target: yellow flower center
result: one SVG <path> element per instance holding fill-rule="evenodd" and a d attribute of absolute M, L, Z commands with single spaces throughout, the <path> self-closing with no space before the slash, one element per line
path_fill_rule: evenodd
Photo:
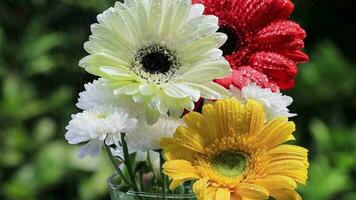
<path fill-rule="evenodd" d="M 235 177 L 240 175 L 244 173 L 248 165 L 248 163 L 249 157 L 246 155 L 238 151 L 232 150 L 228 150 L 220 153 L 215 156 L 212 161 L 212 165 L 216 171 L 217 171 L 223 175 L 229 177 Z"/>

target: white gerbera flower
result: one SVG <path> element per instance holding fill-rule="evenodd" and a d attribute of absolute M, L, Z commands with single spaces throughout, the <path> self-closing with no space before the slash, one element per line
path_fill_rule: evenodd
<path fill-rule="evenodd" d="M 242 90 L 239 89 L 232 86 L 229 91 L 238 99 L 242 101 L 246 101 L 249 99 L 254 99 L 262 103 L 265 107 L 267 120 L 270 120 L 276 117 L 281 116 L 292 117 L 296 116 L 296 114 L 290 113 L 288 108 L 287 107 L 292 104 L 293 100 L 291 97 L 284 95 L 278 91 L 274 93 L 269 88 L 263 89 L 254 83 L 252 83 L 242 88 Z"/>
<path fill-rule="evenodd" d="M 163 114 L 168 114 L 172 117 L 180 117 L 184 109 L 192 110 L 196 101 L 201 97 L 209 99 L 216 99 L 229 96 L 229 92 L 219 85 L 213 82 L 214 79 L 226 76 L 231 72 L 228 62 L 222 57 L 222 51 L 218 49 L 228 39 L 225 34 L 216 32 L 218 28 L 218 18 L 214 16 L 203 16 L 204 6 L 200 4 L 191 5 L 191 0 L 126 0 L 124 4 L 117 1 L 114 7 L 108 9 L 97 17 L 99 23 L 93 24 L 91 28 L 92 34 L 84 46 L 89 55 L 81 60 L 79 65 L 91 73 L 107 79 L 114 90 L 115 94 L 122 94 L 129 95 L 134 101 L 146 104 L 148 112 L 152 112 L 152 108 L 158 110 Z"/>
<path fill-rule="evenodd" d="M 71 120 L 66 128 L 67 132 L 65 135 L 65 137 L 70 144 L 78 144 L 84 142 L 89 142 L 81 147 L 78 154 L 79 158 L 83 158 L 88 155 L 93 157 L 97 155 L 100 151 L 104 141 L 108 145 L 116 144 L 118 147 L 120 139 L 120 133 L 132 131 L 135 127 L 138 119 L 130 118 L 128 114 L 125 110 L 116 107 L 108 106 L 99 106 L 83 112 L 73 115 Z"/>
<path fill-rule="evenodd" d="M 129 134 L 125 138 L 127 142 L 130 147 L 142 151 L 147 151 L 161 149 L 159 142 L 164 137 L 171 137 L 174 133 L 177 127 L 182 124 L 182 120 L 176 119 L 168 118 L 168 116 L 164 116 L 159 119 L 156 123 L 152 125 L 148 125 L 144 122 L 140 122 L 135 130 L 134 130 Z"/>

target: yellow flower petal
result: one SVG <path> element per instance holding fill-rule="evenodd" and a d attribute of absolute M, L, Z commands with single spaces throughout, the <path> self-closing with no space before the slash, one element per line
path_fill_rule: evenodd
<path fill-rule="evenodd" d="M 164 173 L 173 179 L 173 180 L 170 186 L 170 189 L 173 190 L 180 184 L 185 181 L 190 180 L 199 179 L 200 177 L 197 170 L 196 169 L 190 162 L 183 160 L 172 160 L 164 163 L 163 168 L 163 173 Z"/>
<path fill-rule="evenodd" d="M 201 179 L 195 182 L 193 186 L 193 190 L 196 195 L 197 199 L 200 200 L 204 200 L 206 196 L 207 190 L 209 183 L 208 184 L 209 179 L 208 178 L 204 178 L 202 179 Z"/>
<path fill-rule="evenodd" d="M 270 196 L 274 197 L 277 200 L 302 200 L 302 199 L 298 193 L 296 191 L 292 190 L 275 190 L 277 191 L 272 191 L 273 193 L 274 194 Z"/>
<path fill-rule="evenodd" d="M 277 147 L 276 147 L 273 149 L 269 150 L 266 154 L 269 158 L 270 163 L 271 161 L 284 160 L 289 159 L 303 162 L 307 162 L 308 150 L 302 147 L 297 146 L 293 145 L 281 145 Z"/>
<path fill-rule="evenodd" d="M 215 199 L 217 188 L 210 186 L 209 186 L 206 191 L 206 193 L 204 199 L 205 200 L 215 200 Z"/>
<path fill-rule="evenodd" d="M 164 151 L 166 159 L 168 160 L 179 159 L 184 159 L 189 161 L 193 161 L 194 159 L 194 155 L 196 152 L 188 148 L 183 146 L 176 142 L 177 141 L 173 138 L 162 138 L 160 142 L 160 145 Z"/>
<path fill-rule="evenodd" d="M 242 123 L 240 127 L 241 127 L 245 128 L 240 131 L 243 133 L 247 133 L 251 135 L 253 135 L 259 133 L 263 127 L 265 122 L 265 115 L 263 105 L 258 102 L 254 100 L 249 100 L 246 105 L 245 110 L 245 114 L 244 112 Z"/>
<path fill-rule="evenodd" d="M 272 175 L 270 176 L 265 177 L 262 179 L 258 180 L 257 179 L 255 183 L 261 185 L 266 188 L 270 192 L 270 196 L 271 196 L 277 199 L 296 200 L 300 199 L 300 196 L 294 191 L 297 186 L 296 182 L 292 179 L 285 176 L 277 175 Z"/>
<path fill-rule="evenodd" d="M 191 112 L 188 114 L 184 115 L 184 117 L 183 118 L 185 123 L 188 127 L 194 131 L 199 134 L 202 134 L 201 130 L 203 125 L 203 117 L 200 113 L 196 112 Z"/>
<path fill-rule="evenodd" d="M 307 172 L 308 165 L 309 165 L 307 161 L 298 161 L 287 159 L 285 160 L 275 161 L 268 164 L 264 166 L 264 168 L 267 174 L 272 175 L 281 175 L 289 177 L 301 184 L 305 184 L 307 179 L 307 175 L 308 171 Z"/>
<path fill-rule="evenodd" d="M 203 130 L 202 130 L 205 136 L 206 140 L 210 143 L 211 143 L 216 140 L 215 139 L 219 138 L 219 132 L 217 126 L 216 128 L 216 124 L 217 118 L 216 120 L 215 110 L 213 105 L 209 104 L 210 105 L 205 105 L 203 108 L 202 114 L 204 119 L 204 125 Z"/>
<path fill-rule="evenodd" d="M 203 138 L 198 134 L 194 131 L 184 126 L 181 126 L 177 128 L 175 133 L 174 135 L 175 141 L 181 145 L 190 149 L 197 152 L 204 153 L 205 151 L 205 147 L 204 149 L 205 143 L 205 142 Z"/>
<path fill-rule="evenodd" d="M 217 196 L 217 191 L 218 189 L 214 187 L 209 185 L 209 178 L 204 178 L 195 182 L 193 186 L 193 190 L 198 200 L 216 200 L 218 195 Z"/>
<path fill-rule="evenodd" d="M 215 124 L 218 132 L 218 137 L 222 137 L 229 136 L 230 130 L 230 129 L 237 130 L 237 129 L 241 124 L 241 119 L 240 121 L 243 111 L 243 105 L 235 99 L 227 99 L 223 101 L 217 101 L 214 105 L 214 109 L 215 121 L 210 122 Z"/>
<path fill-rule="evenodd" d="M 269 175 L 269 176 L 261 178 L 256 180 L 255 183 L 262 186 L 271 192 L 271 190 L 281 190 L 283 189 L 294 190 L 297 186 L 296 182 L 292 179 L 288 177 L 280 175 Z"/>
<path fill-rule="evenodd" d="M 273 120 L 267 124 L 258 136 L 258 138 L 262 139 L 262 144 L 268 148 L 272 148 L 287 141 L 291 139 L 291 135 L 295 130 L 295 126 L 294 122 L 288 121 L 288 118 L 282 117 L 278 117 Z"/>
<path fill-rule="evenodd" d="M 243 183 L 239 185 L 238 185 L 236 189 L 236 193 L 243 199 L 241 200 L 261 200 L 268 199 L 269 195 L 269 192 L 263 187 L 258 185 L 252 184 Z"/>
<path fill-rule="evenodd" d="M 169 186 L 169 189 L 172 190 L 173 190 L 186 181 L 192 180 L 189 178 L 184 178 L 186 179 L 172 180 Z"/>
<path fill-rule="evenodd" d="M 216 195 L 215 200 L 230 200 L 230 191 L 227 189 L 222 188 L 218 188 L 216 192 Z"/>

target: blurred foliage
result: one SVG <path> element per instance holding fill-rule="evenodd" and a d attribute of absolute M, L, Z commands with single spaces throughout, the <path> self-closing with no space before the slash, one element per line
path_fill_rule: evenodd
<path fill-rule="evenodd" d="M 94 79 L 77 66 L 79 59 L 85 55 L 82 45 L 88 38 L 90 25 L 96 21 L 96 15 L 114 3 L 114 0 L 1 0 L 0 5 L 0 178 L 0 199 L 12 200 L 59 199 L 108 199 L 106 179 L 114 170 L 104 155 L 99 158 L 79 160 L 76 156 L 77 146 L 68 145 L 64 139 L 65 127 L 70 118 L 71 113 L 77 112 L 75 104 L 79 91 L 83 90 L 83 84 Z M 355 121 L 356 103 L 356 60 L 353 54 L 356 50 L 355 41 L 356 30 L 354 13 L 356 9 L 353 1 L 309 0 L 295 0 L 297 9 L 293 16 L 308 31 L 307 48 L 312 60 L 307 64 L 301 65 L 296 89 L 287 93 L 294 97 L 295 101 L 291 109 L 300 115 L 294 119 L 298 126 L 298 143 L 310 149 L 310 172 L 308 185 L 299 189 L 306 200 L 356 200 L 356 125 Z"/>

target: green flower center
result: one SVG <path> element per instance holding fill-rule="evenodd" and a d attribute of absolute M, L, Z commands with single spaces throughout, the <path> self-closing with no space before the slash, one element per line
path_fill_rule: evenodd
<path fill-rule="evenodd" d="M 219 28 L 218 32 L 220 32 L 225 33 L 228 37 L 227 41 L 219 48 L 223 51 L 223 53 L 224 56 L 231 55 L 234 51 L 238 51 L 239 50 L 242 43 L 239 37 L 234 29 L 226 26 L 223 26 Z"/>
<path fill-rule="evenodd" d="M 216 170 L 223 175 L 229 177 L 234 177 L 243 174 L 247 167 L 248 162 L 249 158 L 248 156 L 241 152 L 232 150 L 222 152 L 214 157 L 212 163 L 215 170 Z"/>

